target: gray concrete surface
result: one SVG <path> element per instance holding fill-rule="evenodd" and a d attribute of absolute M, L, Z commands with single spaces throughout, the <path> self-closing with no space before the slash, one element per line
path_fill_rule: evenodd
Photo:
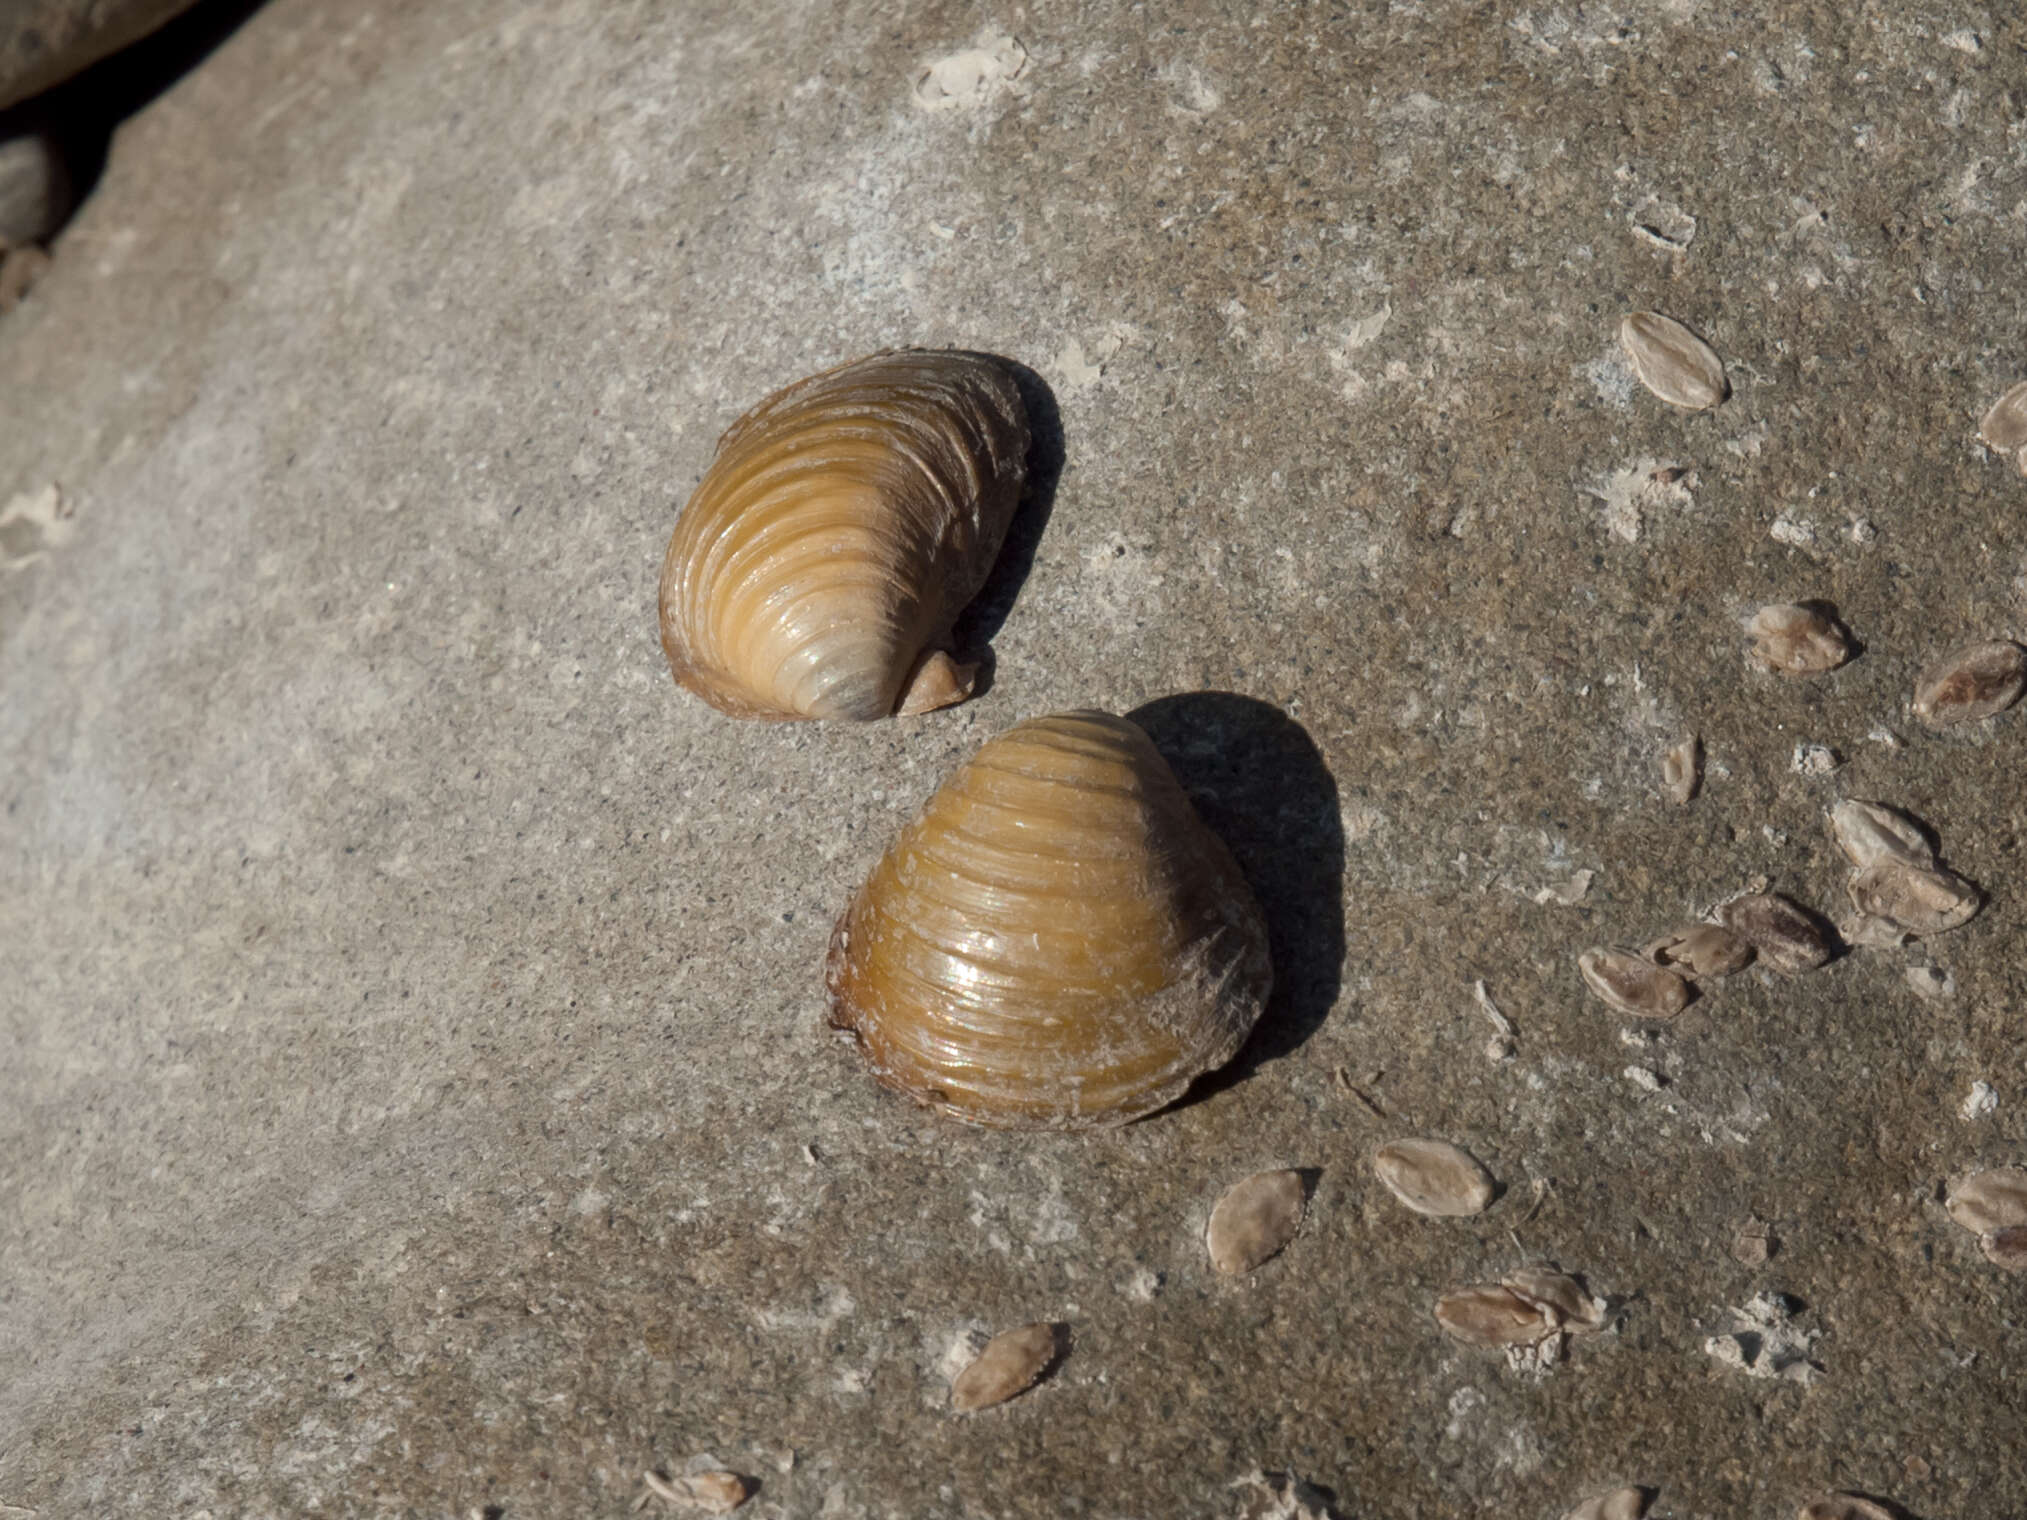
<path fill-rule="evenodd" d="M 759 1479 L 755 1516 L 1226 1516 L 1249 1468 L 1297 1471 L 1353 1517 L 1554 1516 L 1611 1483 L 1653 1484 L 1666 1520 L 1791 1516 L 1810 1491 L 1851 1486 L 1931 1520 L 2020 1515 L 2027 1283 L 1991 1268 L 1936 1201 L 1950 1173 L 2027 1155 L 2020 712 L 1941 738 L 1909 720 L 1913 674 L 1951 641 L 2027 631 L 2027 484 L 1972 442 L 1981 408 L 2026 370 L 2027 28 L 2002 5 L 1653 2 L 1224 6 L 274 2 L 117 133 L 106 175 L 0 339 L 0 1515 L 626 1515 L 645 1471 L 708 1456 Z M 831 918 L 894 829 L 982 738 L 1033 712 L 1153 704 L 1149 720 L 1261 888 L 1287 985 L 1258 1046 L 1201 1100 L 1118 1133 L 1069 1139 L 963 1132 L 876 1090 L 822 1023 L 819 967 Z M 771 387 L 866 349 L 908 342 L 985 347 L 1034 367 L 1060 407 L 1063 469 L 981 701 L 872 728 L 747 726 L 683 697 L 661 667 L 652 602 L 661 546 L 721 427 Z M 1646 940 L 1756 876 L 1830 909 L 1845 877 L 1821 816 L 1843 794 L 1912 808 L 1991 899 L 1978 920 L 1923 949 L 1858 952 L 1805 979 L 1745 973 L 1637 1048 L 1576 979 L 1584 946 Z M 1547 1258 L 1615 1299 L 1614 1327 L 1540 1377 L 1441 1339 L 1428 1312 L 1438 1291 Z M 1213 1279 L 1199 1231 L 1224 1185 L 1269 1164 L 1315 1169 L 1309 1221 L 1288 1251 L 1242 1283 Z M 1632 388 L 1613 341 L 1621 314 L 1650 305 L 1690 321 L 1728 359 L 1733 399 L 1689 417 Z M 1507 1188 L 1480 1220 L 1416 1219 L 1372 1180 L 1371 1147 L 1416 1132 L 1470 1145 Z M 952 1416 L 944 1359 L 966 1331 L 1064 1321 L 1072 1348 L 1049 1382 L 995 1412 Z M 1813 684 L 1748 673 L 1736 619 L 1759 600 L 1830 598 L 1865 652 Z M 1811 1386 L 1746 1378 L 1702 1348 L 1760 1291 L 1793 1294 L 1824 1375 Z M 1690 727 L 1706 737 L 1710 780 L 1687 809 L 1659 797 L 1660 752 Z M 1645 459 L 1692 472 L 1642 505 L 1610 482 Z M 975 45 L 1018 72 L 966 93 L 966 70 L 924 73 Z M 1513 1060 L 1488 1060 L 1480 978 L 1518 1029 Z M 1772 1224 L 1772 1259 L 1742 1265 L 1728 1243 L 1747 1220 Z M 1933 960 L 1954 995 L 1918 998 L 1904 972 Z M 1804 742 L 1844 757 L 1827 777 L 1790 769 Z"/>

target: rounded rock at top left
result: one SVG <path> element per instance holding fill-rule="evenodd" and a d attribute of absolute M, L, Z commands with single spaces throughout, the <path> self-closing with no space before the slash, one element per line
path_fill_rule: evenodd
<path fill-rule="evenodd" d="M 1024 489 L 1031 431 L 1011 366 L 989 355 L 948 350 L 880 352 L 798 382 L 768 397 L 730 427 L 672 534 L 659 582 L 659 615 L 662 646 L 678 683 L 729 715 L 776 720 L 831 718 L 869 720 L 952 705 L 970 696 L 976 667 L 958 663 L 950 646 L 952 625 L 986 580 Z"/>

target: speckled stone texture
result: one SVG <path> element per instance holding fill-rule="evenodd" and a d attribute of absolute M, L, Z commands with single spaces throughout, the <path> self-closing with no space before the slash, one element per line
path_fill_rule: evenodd
<path fill-rule="evenodd" d="M 728 1467 L 758 1480 L 755 1517 L 1230 1517 L 1250 1469 L 1299 1472 L 1350 1517 L 1554 1516 L 1621 1483 L 1654 1486 L 1662 1520 L 1785 1518 L 1824 1488 L 1860 1489 L 1925 1520 L 2012 1520 L 2027 1489 L 2027 1279 L 1998 1271 L 1940 1207 L 1951 1174 L 2027 1158 L 2023 712 L 1935 735 L 1908 712 L 1917 672 L 1955 644 L 2027 632 L 2027 482 L 1972 438 L 1984 407 L 2027 371 L 2027 26 L 2005 5 L 1618 3 L 908 6 L 275 0 L 117 132 L 107 169 L 0 348 L 0 1514 L 627 1516 L 649 1468 Z M 963 1131 L 877 1089 L 823 1023 L 820 965 L 832 917 L 899 825 L 977 744 L 1025 716 L 1086 704 L 1140 714 L 1251 877 L 1270 921 L 1282 990 L 1253 1046 L 1194 1102 L 1119 1132 L 1066 1138 Z M 654 577 L 674 517 L 726 423 L 799 374 L 901 342 L 980 347 L 1031 366 L 1053 397 L 1060 476 L 1016 530 L 1030 573 L 1002 587 L 991 689 L 961 709 L 878 726 L 753 726 L 678 692 L 656 647 Z M 1913 811 L 1990 904 L 1927 946 L 1856 950 L 1814 974 L 1733 976 L 1668 1026 L 1630 1031 L 1579 983 L 1583 948 L 1646 944 L 1757 877 L 1836 918 L 1847 873 L 1823 815 L 1843 795 Z M 1610 1324 L 1544 1372 L 1445 1340 L 1430 1313 L 1439 1292 L 1553 1261 L 1611 1302 Z M 1240 1280 L 1211 1271 L 1201 1230 L 1225 1186 L 1272 1166 L 1304 1171 L 1309 1212 L 1286 1251 Z M 1635 388 L 1616 339 L 1625 312 L 1678 316 L 1725 357 L 1732 398 L 1687 416 Z M 1505 1188 L 1478 1218 L 1412 1216 L 1371 1175 L 1374 1147 L 1416 1133 L 1466 1145 Z M 1002 1408 L 954 1416 L 948 1382 L 964 1337 L 1041 1321 L 1068 1327 L 1055 1372 Z M 1799 682 L 1748 669 L 1741 619 L 1763 601 L 1827 600 L 1863 647 L 1847 667 Z M 1819 1379 L 1754 1379 L 1704 1348 L 1759 1294 L 1786 1293 Z M 1699 798 L 1663 800 L 1661 755 L 1692 729 L 1708 755 Z M 1477 979 L 1515 1027 L 1512 1059 L 1493 1060 Z"/>

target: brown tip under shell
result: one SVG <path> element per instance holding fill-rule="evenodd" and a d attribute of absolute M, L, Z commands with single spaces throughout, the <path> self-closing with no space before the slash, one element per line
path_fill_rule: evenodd
<path fill-rule="evenodd" d="M 1030 720 L 989 742 L 941 788 L 883 856 L 837 922 L 825 964 L 830 1023 L 853 1033 L 876 1079 L 923 1104 L 969 1123 L 1002 1128 L 1074 1129 L 1123 1123 L 1167 1106 L 1198 1076 L 1233 1058 L 1263 1011 L 1273 981 L 1264 924 L 1237 864 L 1201 820 L 1145 732 L 1123 719 L 1095 711 Z"/>

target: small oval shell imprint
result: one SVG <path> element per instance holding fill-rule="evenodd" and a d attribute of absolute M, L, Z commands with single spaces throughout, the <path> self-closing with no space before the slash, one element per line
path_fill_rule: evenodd
<path fill-rule="evenodd" d="M 1640 1520 L 1647 1510 L 1649 1501 L 1645 1490 L 1637 1487 L 1624 1487 L 1589 1499 L 1571 1511 L 1565 1520 Z"/>
<path fill-rule="evenodd" d="M 1827 963 L 1835 952 L 1835 943 L 1815 915 L 1779 893 L 1747 893 L 1726 902 L 1718 910 L 1719 922 L 1752 944 L 1760 963 L 1788 976 L 1815 969 Z"/>
<path fill-rule="evenodd" d="M 1622 321 L 1619 338 L 1638 379 L 1650 392 L 1666 402 L 1693 412 L 1720 404 L 1730 392 L 1723 365 L 1715 351 L 1680 322 L 1654 311 L 1632 312 Z"/>
<path fill-rule="evenodd" d="M 1983 904 L 1978 889 L 1945 868 L 1923 866 L 1885 854 L 1854 874 L 1849 884 L 1849 896 L 1862 918 L 1882 922 L 1916 938 L 1947 932 L 1969 922 Z"/>
<path fill-rule="evenodd" d="M 2008 1272 L 2027 1272 L 2027 1223 L 1986 1232 L 1980 1238 L 1981 1252 L 1995 1265 Z"/>
<path fill-rule="evenodd" d="M 2003 1167 L 1977 1171 L 1957 1180 L 1950 1189 L 1945 1205 L 1953 1220 L 1965 1229 L 1980 1234 L 2027 1226 L 2027 1170 L 2019 1167 Z"/>
<path fill-rule="evenodd" d="M 2027 689 L 2027 648 L 2004 639 L 1969 645 L 1949 653 L 1922 673 L 1913 698 L 1913 712 L 1929 726 L 1938 728 L 1979 721 L 1998 715 L 2018 702 Z"/>
<path fill-rule="evenodd" d="M 1924 867 L 1934 866 L 1936 857 L 1927 831 L 1921 823 L 1900 810 L 1862 799 L 1849 798 L 1838 801 L 1828 813 L 1834 839 L 1854 868 L 1863 870 L 1883 858 L 1892 858 Z"/>
<path fill-rule="evenodd" d="M 1794 677 L 1804 677 L 1827 673 L 1850 661 L 1855 647 L 1843 626 L 1826 610 L 1809 604 L 1768 604 L 1757 609 L 1745 622 L 1745 629 L 1752 642 L 1750 661 L 1761 670 Z"/>
<path fill-rule="evenodd" d="M 1557 1327 L 1542 1306 L 1500 1284 L 1478 1284 L 1446 1292 L 1437 1301 L 1434 1313 L 1440 1328 L 1449 1336 L 1468 1345 L 1490 1348 L 1534 1345 L 1556 1333 Z"/>
<path fill-rule="evenodd" d="M 1577 961 L 1580 973 L 1590 992 L 1615 1010 L 1639 1019 L 1668 1020 L 1681 1013 L 1694 996 L 1691 985 L 1674 971 L 1627 952 L 1613 949 L 1596 948 L 1583 952 Z"/>
<path fill-rule="evenodd" d="M 1044 1321 L 1001 1333 L 990 1340 L 975 1359 L 957 1376 L 952 1385 L 952 1407 L 960 1412 L 970 1412 L 1003 1403 L 1036 1383 L 1057 1357 L 1059 1341 L 1057 1326 Z"/>
<path fill-rule="evenodd" d="M 1701 787 L 1703 766 L 1702 742 L 1699 735 L 1692 732 L 1664 753 L 1662 764 L 1662 783 L 1665 794 L 1678 805 L 1686 805 L 1694 799 Z"/>
<path fill-rule="evenodd" d="M 1755 954 L 1753 946 L 1741 936 L 1718 924 L 1703 923 L 1689 926 L 1653 941 L 1643 951 L 1644 956 L 1656 965 L 1696 979 L 1721 978 L 1735 973 L 1751 963 Z"/>
<path fill-rule="evenodd" d="M 1127 720 L 1087 710 L 1028 721 L 991 740 L 936 793 L 880 859 L 837 923 L 825 967 L 832 1025 L 853 1032 L 877 1080 L 957 1119 L 993 1127 L 1069 1129 L 1123 1123 L 1168 1105 L 1197 1077 L 1235 1056 L 1265 1006 L 1272 980 L 1264 922 L 1234 858 L 1203 823 L 1148 735 Z"/>
<path fill-rule="evenodd" d="M 1979 437 L 1987 445 L 2002 454 L 2011 454 L 2027 446 L 2027 381 L 2022 381 L 2009 388 L 1987 411 L 1980 424 Z"/>
<path fill-rule="evenodd" d="M 1799 1520 L 1897 1520 L 1893 1512 L 1881 1505 L 1851 1493 L 1835 1493 L 1807 1502 L 1799 1512 Z"/>
<path fill-rule="evenodd" d="M 910 350 L 877 354 L 803 380 L 769 397 L 732 425 L 674 528 L 658 591 L 661 640 L 677 682 L 730 715 L 771 719 L 876 718 L 948 705 L 969 696 L 974 674 L 946 649 L 952 625 L 988 576 L 1023 490 L 1030 433 L 1020 393 L 1007 366 L 988 356 L 954 351 Z"/>
<path fill-rule="evenodd" d="M 1222 1274 L 1237 1275 L 1249 1272 L 1280 1252 L 1295 1237 L 1305 1210 L 1305 1194 L 1300 1174 L 1292 1170 L 1275 1170 L 1255 1174 L 1228 1188 L 1214 1207 L 1206 1231 L 1206 1246 L 1214 1267 Z"/>
<path fill-rule="evenodd" d="M 1468 1217 L 1482 1212 L 1493 1200 L 1497 1185 L 1488 1170 L 1470 1152 L 1442 1140 L 1416 1138 L 1390 1142 L 1374 1155 L 1374 1170 L 1380 1181 L 1402 1203 L 1417 1213 L 1437 1217 Z"/>

